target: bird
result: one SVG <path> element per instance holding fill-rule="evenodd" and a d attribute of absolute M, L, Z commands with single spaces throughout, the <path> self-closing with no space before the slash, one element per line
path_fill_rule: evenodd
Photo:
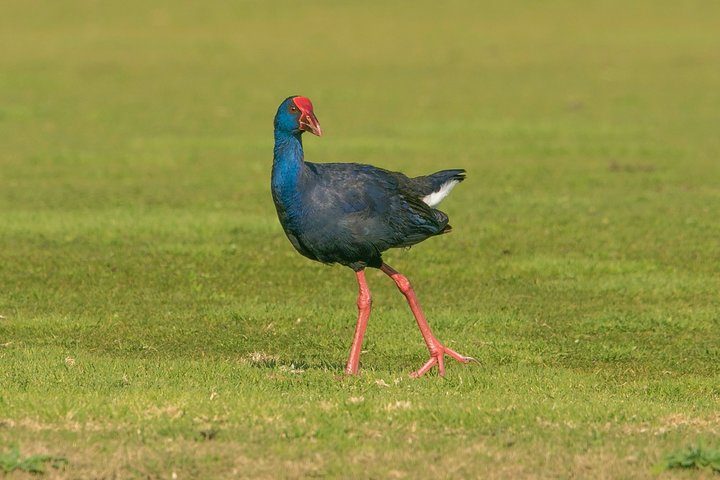
<path fill-rule="evenodd" d="M 365 268 L 379 269 L 392 279 L 408 303 L 429 352 L 429 360 L 410 375 L 418 378 L 437 366 L 439 376 L 445 376 L 445 355 L 463 363 L 475 361 L 472 357 L 462 355 L 443 344 L 433 334 L 409 280 L 382 260 L 382 253 L 391 248 L 410 247 L 431 237 L 451 232 L 448 216 L 435 208 L 466 175 L 464 169 L 451 169 L 412 178 L 400 173 L 365 164 L 351 163 L 313 163 L 305 160 L 301 134 L 308 132 L 320 138 L 322 131 L 309 97 L 295 95 L 287 98 L 281 103 L 274 118 L 274 146 L 271 179 L 271 192 L 281 226 L 293 247 L 304 257 L 327 264 L 342 264 L 355 272 L 359 290 L 357 299 L 358 317 L 345 371 L 349 376 L 358 374 L 362 345 L 372 305 L 372 299 L 365 275 Z"/>

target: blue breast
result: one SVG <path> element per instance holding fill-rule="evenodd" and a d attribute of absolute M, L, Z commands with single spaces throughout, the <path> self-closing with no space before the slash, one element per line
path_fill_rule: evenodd
<path fill-rule="evenodd" d="M 300 137 L 283 131 L 275 130 L 274 159 L 271 180 L 271 188 L 274 200 L 281 222 L 285 228 L 287 222 L 291 222 L 301 214 L 300 195 L 300 181 L 304 167 L 302 143 Z"/>

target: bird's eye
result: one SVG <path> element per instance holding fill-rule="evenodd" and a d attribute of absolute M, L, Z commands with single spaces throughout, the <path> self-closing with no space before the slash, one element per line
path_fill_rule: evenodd
<path fill-rule="evenodd" d="M 297 112 L 297 107 L 293 106 L 291 106 L 290 109 L 291 112 Z"/>

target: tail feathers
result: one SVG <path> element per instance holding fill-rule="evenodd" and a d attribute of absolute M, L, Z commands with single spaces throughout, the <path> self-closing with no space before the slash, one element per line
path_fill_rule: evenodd
<path fill-rule="evenodd" d="M 428 176 L 427 178 L 430 182 L 432 188 L 432 192 L 421 198 L 429 207 L 434 207 L 440 203 L 450 192 L 456 185 L 465 179 L 466 174 L 465 170 L 459 169 L 451 169 L 438 172 Z"/>

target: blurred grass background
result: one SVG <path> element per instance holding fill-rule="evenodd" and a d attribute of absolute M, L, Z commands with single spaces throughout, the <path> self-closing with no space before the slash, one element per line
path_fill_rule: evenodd
<path fill-rule="evenodd" d="M 71 478 L 124 477 L 189 478 L 340 476 L 418 478 L 432 475 L 493 478 L 650 476 L 663 455 L 718 435 L 720 239 L 720 53 L 719 4 L 710 1 L 572 2 L 193 2 L 7 1 L 0 6 L 0 392 L 0 441 L 26 452 L 68 456 L 69 466 L 49 474 Z M 411 278 L 439 337 L 463 353 L 479 357 L 481 366 L 449 365 L 448 379 L 406 380 L 404 375 L 424 362 L 426 353 L 403 299 L 380 273 L 369 276 L 375 299 L 360 379 L 338 380 L 354 329 L 355 282 L 349 270 L 313 264 L 295 253 L 280 229 L 269 193 L 273 114 L 280 101 L 293 93 L 311 97 L 326 135 L 304 141 L 309 160 L 364 162 L 417 175 L 455 166 L 468 169 L 468 179 L 442 204 L 456 231 L 405 251 L 388 252 L 386 260 Z"/>

